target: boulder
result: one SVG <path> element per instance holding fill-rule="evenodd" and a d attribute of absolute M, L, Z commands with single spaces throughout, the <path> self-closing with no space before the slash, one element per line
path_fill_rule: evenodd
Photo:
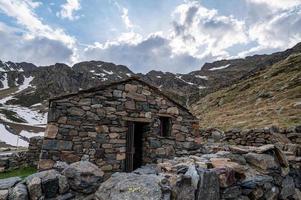
<path fill-rule="evenodd" d="M 51 169 L 53 170 L 50 170 L 39 172 L 29 176 L 25 179 L 26 183 L 28 183 L 32 182 L 32 179 L 34 179 L 37 177 L 41 179 L 42 194 L 43 193 L 46 199 L 47 198 L 52 198 L 56 197 L 59 192 L 59 183 L 58 176 L 60 175 L 58 171 Z"/>
<path fill-rule="evenodd" d="M 277 169 L 279 166 L 275 160 L 276 159 L 272 156 L 267 154 L 265 154 L 249 153 L 245 155 L 245 157 L 246 161 L 254 166 L 259 167 L 259 168 L 264 170 L 273 169 Z"/>
<path fill-rule="evenodd" d="M 281 199 L 288 199 L 286 198 L 295 194 L 295 187 L 293 178 L 289 176 L 288 176 L 283 180 L 282 184 L 282 188 L 280 194 Z"/>
<path fill-rule="evenodd" d="M 148 200 L 161 199 L 162 195 L 162 191 L 159 184 L 163 178 L 157 175 L 149 174 L 144 174 L 140 175 L 133 173 L 114 173 L 108 180 L 101 184 L 101 185 L 95 194 L 96 200 L 114 200 L 127 199 L 144 200 Z"/>
<path fill-rule="evenodd" d="M 27 189 L 25 185 L 21 183 L 18 183 L 15 187 L 10 190 L 9 195 L 9 200 L 27 200 L 29 199 Z"/>
<path fill-rule="evenodd" d="M 198 172 L 200 179 L 199 178 L 198 190 L 197 190 L 195 199 L 198 200 L 205 200 L 203 199 L 210 200 L 219 200 L 220 198 L 219 193 L 220 195 L 220 189 L 218 177 L 216 173 L 214 171 L 205 169 L 199 169 Z"/>
<path fill-rule="evenodd" d="M 3 190 L 8 189 L 12 187 L 17 184 L 17 183 L 21 181 L 21 178 L 19 177 L 10 177 L 12 178 L 2 179 L 0 181 L 0 190 Z"/>
<path fill-rule="evenodd" d="M 9 190 L 0 190 L 0 199 L 3 200 L 7 200 L 9 192 L 7 191 Z"/>
<path fill-rule="evenodd" d="M 193 186 L 192 179 L 191 177 L 186 175 L 181 175 L 176 182 L 176 184 L 172 186 L 171 191 L 172 189 L 172 199 L 187 200 L 195 199 L 195 187 Z"/>
<path fill-rule="evenodd" d="M 35 200 L 39 200 L 42 195 L 41 179 L 40 178 L 36 176 L 37 177 L 30 178 L 32 179 L 27 179 L 26 183 L 27 185 L 28 190 L 30 198 L 30 199 Z"/>
<path fill-rule="evenodd" d="M 100 169 L 94 164 L 87 161 L 81 161 L 70 164 L 63 172 L 63 175 L 65 175 L 72 190 L 76 191 L 81 193 L 90 194 L 96 191 L 103 179 L 104 172 Z"/>
<path fill-rule="evenodd" d="M 54 169 L 58 171 L 59 172 L 61 172 L 69 166 L 66 162 L 58 161 L 54 164 L 53 169 Z"/>

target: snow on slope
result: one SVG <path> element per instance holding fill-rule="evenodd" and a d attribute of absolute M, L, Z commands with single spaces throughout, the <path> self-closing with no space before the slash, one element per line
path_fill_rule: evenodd
<path fill-rule="evenodd" d="M 31 109 L 27 107 L 23 107 L 19 105 L 7 105 L 6 102 L 14 98 L 14 94 L 15 95 L 30 87 L 35 88 L 30 84 L 33 79 L 33 77 L 31 76 L 29 77 L 25 77 L 24 81 L 22 85 L 19 85 L 18 90 L 9 96 L 8 96 L 4 98 L 0 99 L 0 103 L 4 105 L 1 108 L 15 112 L 21 118 L 25 120 L 28 124 L 33 125 L 42 124 L 46 124 L 47 120 L 47 114 L 45 113 L 39 113 L 38 111 Z M 8 119 L 2 114 L 0 114 L 1 119 L 4 121 L 13 122 Z"/>
<path fill-rule="evenodd" d="M 209 69 L 211 71 L 217 70 L 224 69 L 230 66 L 232 64 L 228 64 L 223 66 L 218 67 L 214 67 Z"/>
<path fill-rule="evenodd" d="M 35 136 L 44 136 L 44 133 L 42 132 L 38 133 L 34 133 L 23 130 L 22 130 L 20 134 L 22 137 L 19 136 L 10 132 L 10 131 L 6 129 L 10 127 L 0 124 L 0 140 L 6 143 L 7 144 L 14 146 L 20 147 L 28 147 L 29 142 L 25 140 L 24 137 L 28 139 Z"/>
<path fill-rule="evenodd" d="M 4 80 L 2 80 L 0 79 L 2 83 L 3 87 L 4 88 L 0 88 L 0 90 L 4 90 L 9 88 L 8 84 L 8 80 L 6 72 L 3 76 Z"/>
<path fill-rule="evenodd" d="M 205 79 L 203 80 L 208 80 L 208 77 L 207 76 L 195 75 L 196 78 Z"/>

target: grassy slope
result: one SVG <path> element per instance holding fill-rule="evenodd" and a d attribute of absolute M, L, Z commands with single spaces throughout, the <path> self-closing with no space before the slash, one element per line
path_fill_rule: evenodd
<path fill-rule="evenodd" d="M 13 177 L 17 176 L 22 178 L 22 179 L 32 174 L 37 172 L 37 170 L 35 168 L 31 167 L 24 167 L 24 168 L 13 170 L 5 172 L 1 172 L 0 175 L 0 179 L 4 179 L 6 178 Z"/>
<path fill-rule="evenodd" d="M 205 128 L 210 127 L 216 127 L 226 129 L 237 127 L 240 128 L 251 128 L 275 125 L 282 127 L 289 127 L 297 124 L 301 124 L 301 54 L 293 55 L 286 59 L 264 70 L 259 72 L 255 75 L 234 85 L 210 94 L 203 98 L 192 106 L 193 113 L 200 118 L 200 126 Z"/>

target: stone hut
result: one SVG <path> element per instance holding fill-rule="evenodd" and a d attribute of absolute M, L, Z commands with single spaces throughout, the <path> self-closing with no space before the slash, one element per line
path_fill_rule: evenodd
<path fill-rule="evenodd" d="M 125 80 L 85 90 L 82 90 L 76 93 L 50 99 L 49 104 L 48 122 L 42 147 L 39 164 L 39 170 L 51 169 L 56 161 L 63 161 L 70 163 L 85 159 L 94 163 L 107 173 L 119 171 L 132 171 L 144 164 L 157 162 L 157 159 L 170 158 L 190 153 L 199 148 L 200 140 L 196 118 L 185 108 L 164 94 L 157 88 L 135 77 Z"/>

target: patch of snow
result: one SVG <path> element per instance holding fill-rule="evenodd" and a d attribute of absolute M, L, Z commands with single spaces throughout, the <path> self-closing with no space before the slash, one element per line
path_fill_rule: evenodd
<path fill-rule="evenodd" d="M 30 86 L 33 87 L 30 83 L 33 79 L 33 78 L 31 75 L 30 77 L 26 78 L 28 77 L 25 77 L 23 84 L 18 86 L 18 90 L 10 95 L 11 96 L 8 96 L 4 98 L 0 99 L 0 103 L 3 104 L 4 104 L 9 100 L 13 99 L 13 95 L 14 95 L 26 89 Z"/>
<path fill-rule="evenodd" d="M 195 85 L 195 83 L 189 82 L 182 79 L 182 76 L 177 76 L 175 77 L 190 85 Z"/>
<path fill-rule="evenodd" d="M 195 75 L 196 78 L 205 79 L 203 80 L 208 80 L 208 77 L 207 76 Z"/>
<path fill-rule="evenodd" d="M 232 64 L 228 64 L 223 66 L 218 67 L 214 67 L 209 69 L 211 71 L 217 70 L 224 69 L 230 66 Z"/>
<path fill-rule="evenodd" d="M 114 72 L 112 71 L 108 71 L 104 69 L 103 70 L 104 72 L 110 75 L 114 74 Z"/>
<path fill-rule="evenodd" d="M 20 137 L 17 135 L 13 134 L 9 131 L 6 128 L 3 124 L 0 124 L 0 140 L 6 143 L 7 144 L 14 146 L 19 146 L 26 147 L 28 146 L 28 142 L 24 140 Z"/>
<path fill-rule="evenodd" d="M 41 106 L 43 104 L 39 103 L 37 103 L 30 106 L 31 107 Z"/>
<path fill-rule="evenodd" d="M 130 77 L 131 77 L 131 74 L 130 73 L 126 73 L 127 76 Z"/>
<path fill-rule="evenodd" d="M 203 86 L 200 86 L 197 88 L 201 89 L 205 89 L 207 87 Z"/>
<path fill-rule="evenodd" d="M 40 132 L 36 133 L 27 131 L 26 130 L 22 130 L 20 133 L 20 135 L 29 139 L 29 138 L 37 136 L 43 136 L 44 138 L 44 132 Z"/>
<path fill-rule="evenodd" d="M 107 78 L 102 78 L 102 81 L 107 81 L 109 79 Z"/>
<path fill-rule="evenodd" d="M 158 78 L 163 78 L 160 76 L 155 76 Z"/>
<path fill-rule="evenodd" d="M 95 73 L 95 70 L 90 70 L 91 73 Z"/>
<path fill-rule="evenodd" d="M 3 76 L 4 80 L 2 82 L 1 80 L 3 87 L 4 88 L 0 88 L 0 90 L 4 90 L 9 88 L 8 84 L 8 80 L 6 72 Z"/>
<path fill-rule="evenodd" d="M 104 73 L 95 73 L 96 76 L 100 76 L 103 77 L 107 75 Z"/>

